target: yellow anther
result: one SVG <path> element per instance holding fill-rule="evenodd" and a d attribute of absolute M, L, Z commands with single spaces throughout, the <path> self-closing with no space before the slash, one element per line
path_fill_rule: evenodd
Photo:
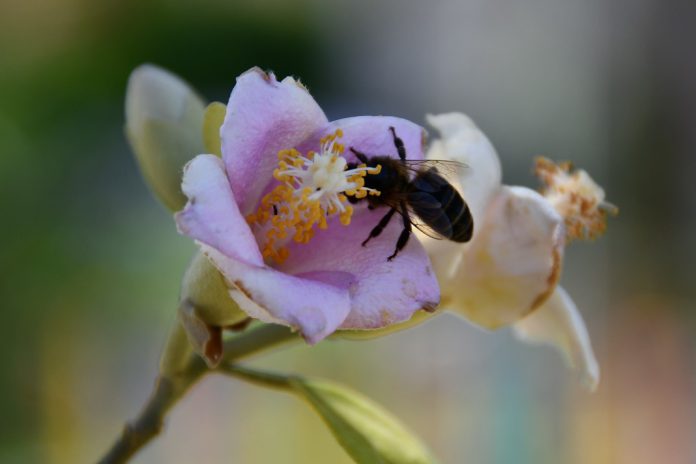
<path fill-rule="evenodd" d="M 273 172 L 273 178 L 280 183 L 263 197 L 256 212 L 246 217 L 249 224 L 253 226 L 261 245 L 262 257 L 281 263 L 288 257 L 287 242 L 307 243 L 313 238 L 316 228 L 325 229 L 329 227 L 330 219 L 336 215 L 342 225 L 350 224 L 354 208 L 349 203 L 349 196 L 360 200 L 368 195 L 379 195 L 378 191 L 365 187 L 365 176 L 369 174 L 379 174 L 381 166 L 369 167 L 365 164 L 349 169 L 345 160 L 340 158 L 346 147 L 338 141 L 343 135 L 343 130 L 338 130 L 321 138 L 321 150 L 317 152 L 311 151 L 304 155 L 294 148 L 278 151 L 278 167 Z"/>
<path fill-rule="evenodd" d="M 341 223 L 345 226 L 349 225 L 351 221 L 353 210 L 352 206 L 348 205 L 347 207 L 346 205 L 345 211 L 340 214 L 339 217 Z"/>

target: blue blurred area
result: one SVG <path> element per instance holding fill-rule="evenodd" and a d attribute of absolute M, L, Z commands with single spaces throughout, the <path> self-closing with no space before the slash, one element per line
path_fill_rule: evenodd
<path fill-rule="evenodd" d="M 446 315 L 414 330 L 371 342 L 327 342 L 313 348 L 298 347 L 262 360 L 261 365 L 331 377 L 357 388 L 386 405 L 428 442 L 444 463 L 614 463 L 695 462 L 696 426 L 693 329 L 696 193 L 692 177 L 696 169 L 696 60 L 694 56 L 696 5 L 652 0 L 596 2 L 537 0 L 336 1 L 184 2 L 2 0 L 0 7 L 0 229 L 0 350 L 3 362 L 0 371 L 0 462 L 92 462 L 147 396 L 167 329 L 173 322 L 179 280 L 194 246 L 177 234 L 170 214 L 156 203 L 141 180 L 123 136 L 123 99 L 128 73 L 141 62 L 154 62 L 184 77 L 208 99 L 225 101 L 237 75 L 253 65 L 300 77 L 332 119 L 357 114 L 390 114 L 424 123 L 424 114 L 455 110 L 469 113 L 490 137 L 501 155 L 506 183 L 533 185 L 532 157 L 541 154 L 585 167 L 623 210 L 599 243 L 573 245 L 567 252 L 563 283 L 584 313 L 604 375 L 596 395 L 584 394 L 554 351 L 521 345 L 505 332 L 486 334 Z M 225 378 L 209 378 L 175 409 L 165 434 L 135 460 L 143 462 L 350 462 L 312 412 L 293 398 L 252 388 Z"/>

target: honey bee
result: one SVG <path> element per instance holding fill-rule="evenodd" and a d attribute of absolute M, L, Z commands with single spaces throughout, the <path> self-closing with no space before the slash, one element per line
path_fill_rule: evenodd
<path fill-rule="evenodd" d="M 383 155 L 369 156 L 350 146 L 350 150 L 360 162 L 370 167 L 382 166 L 379 173 L 365 175 L 365 187 L 377 190 L 381 193 L 362 198 L 348 197 L 352 204 L 367 200 L 369 210 L 384 206 L 390 209 L 371 231 L 368 237 L 361 244 L 365 247 L 370 240 L 379 236 L 397 212 L 401 215 L 404 227 L 398 238 L 393 254 L 386 259 L 391 262 L 406 245 L 414 226 L 428 235 L 438 238 L 443 238 L 462 243 L 470 241 L 473 233 L 473 218 L 467 204 L 456 189 L 441 174 L 436 167 L 448 165 L 456 168 L 461 167 L 461 163 L 439 160 L 416 161 L 406 159 L 406 151 L 402 140 L 398 137 L 394 128 L 389 127 L 399 159 Z M 357 163 L 348 163 L 348 170 L 357 167 Z M 412 215 L 417 217 L 423 223 L 417 223 L 412 220 Z"/>

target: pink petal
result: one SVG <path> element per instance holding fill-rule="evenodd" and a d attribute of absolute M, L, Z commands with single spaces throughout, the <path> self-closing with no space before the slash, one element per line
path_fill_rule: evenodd
<path fill-rule="evenodd" d="M 263 260 L 255 239 L 245 219 L 240 212 L 226 176 L 222 160 L 213 155 L 199 155 L 185 166 L 182 189 L 189 200 L 184 210 L 176 214 L 175 218 L 180 232 L 200 242 L 215 248 L 231 258 L 254 265 L 263 265 Z"/>
<path fill-rule="evenodd" d="M 349 227 L 332 220 L 326 230 L 319 230 L 308 244 L 291 244 L 289 259 L 278 269 L 292 274 L 307 276 L 347 288 L 350 294 L 350 313 L 340 328 L 347 329 L 374 329 L 409 320 L 415 311 L 422 309 L 433 310 L 439 302 L 439 287 L 426 253 L 414 234 L 405 247 L 392 262 L 386 260 L 393 252 L 398 237 L 403 227 L 401 217 L 396 214 L 381 235 L 372 239 L 364 248 L 360 244 L 387 211 L 385 207 L 354 216 Z"/>
<path fill-rule="evenodd" d="M 564 239 L 563 219 L 543 197 L 533 190 L 522 187 L 503 187 L 492 201 L 478 230 L 471 243 L 462 252 L 462 259 L 451 278 L 442 281 L 444 306 L 460 313 L 472 322 L 487 328 L 495 328 L 513 323 L 526 316 L 542 304 L 552 293 L 560 275 Z"/>
<path fill-rule="evenodd" d="M 230 182 L 241 211 L 245 215 L 253 212 L 262 192 L 272 177 L 273 170 L 277 165 L 278 150 L 292 148 L 326 125 L 327 121 L 325 115 L 306 89 L 289 76 L 279 83 L 273 74 L 266 74 L 258 68 L 253 68 L 237 78 L 237 82 L 231 94 L 225 119 L 220 131 L 221 136 L 222 154 Z"/>
<path fill-rule="evenodd" d="M 201 248 L 215 266 L 223 275 L 230 289 L 230 295 L 246 314 L 264 321 L 283 324 L 299 329 L 307 340 L 313 343 L 329 335 L 343 322 L 350 308 L 348 290 L 331 284 L 287 275 L 265 266 L 255 240 L 244 218 L 240 213 L 226 177 L 222 160 L 212 155 L 200 155 L 188 164 L 184 174 L 183 191 L 190 199 L 185 209 L 175 217 L 180 231 L 203 244 Z"/>
<path fill-rule="evenodd" d="M 513 326 L 516 335 L 526 342 L 548 344 L 555 347 L 562 353 L 569 364 L 580 372 L 582 383 L 591 391 L 595 390 L 599 382 L 599 369 L 585 324 L 580 313 L 571 298 L 563 288 L 557 287 L 549 299 L 536 311 Z"/>
<path fill-rule="evenodd" d="M 352 147 L 368 156 L 385 155 L 398 159 L 398 154 L 395 147 L 390 127 L 394 127 L 397 135 L 403 141 L 408 160 L 420 160 L 424 158 L 423 144 L 427 133 L 421 126 L 402 118 L 381 116 L 359 116 L 333 121 L 311 137 L 299 147 L 300 151 L 317 150 L 319 146 L 319 139 L 326 135 L 334 133 L 337 129 L 341 129 L 344 134 L 340 141 L 346 148 L 345 156 L 348 161 L 357 161 L 348 148 Z"/>
<path fill-rule="evenodd" d="M 254 266 L 231 258 L 208 246 L 203 246 L 202 250 L 224 276 L 230 286 L 230 295 L 246 314 L 265 322 L 283 324 L 299 330 L 309 343 L 316 343 L 335 331 L 345 319 L 350 309 L 350 297 L 347 289 L 319 281 L 290 275 L 265 266 Z"/>

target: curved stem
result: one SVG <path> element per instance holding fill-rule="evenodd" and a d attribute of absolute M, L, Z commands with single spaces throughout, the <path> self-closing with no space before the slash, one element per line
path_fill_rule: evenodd
<path fill-rule="evenodd" d="M 284 374 L 256 370 L 243 366 L 231 364 L 221 364 L 218 369 L 222 373 L 240 378 L 248 382 L 265 387 L 286 390 L 291 386 L 293 376 Z"/>
<path fill-rule="evenodd" d="M 121 434 L 101 460 L 99 464 L 115 464 L 124 463 L 144 446 L 159 434 L 163 426 L 165 416 L 178 400 L 187 392 L 189 388 L 205 374 L 210 372 L 205 363 L 199 356 L 193 355 L 187 364 L 177 375 L 165 375 L 161 373 L 156 380 L 155 387 L 148 401 L 136 419 L 125 426 Z M 277 325 L 264 325 L 260 327 L 233 338 L 225 342 L 223 361 L 227 363 L 244 358 L 284 343 L 300 339 L 297 335 L 285 327 Z"/>

